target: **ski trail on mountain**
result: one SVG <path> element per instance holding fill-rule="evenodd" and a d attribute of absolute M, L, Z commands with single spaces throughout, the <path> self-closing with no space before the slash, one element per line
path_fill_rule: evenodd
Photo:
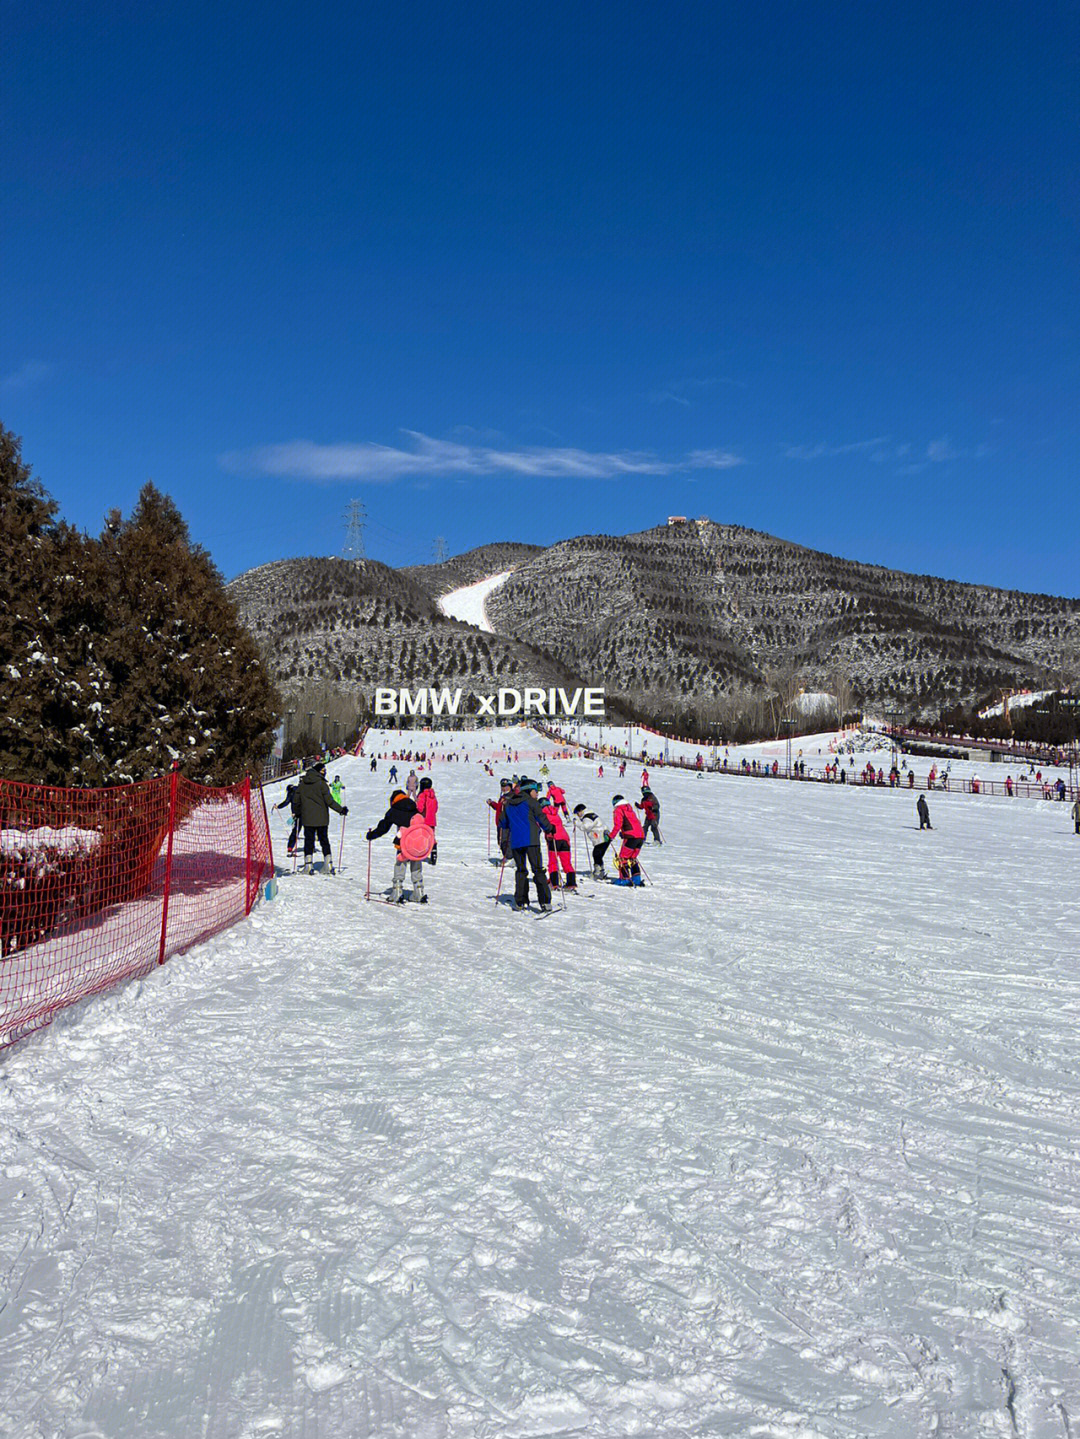
<path fill-rule="evenodd" d="M 448 617 L 474 626 L 487 633 L 496 633 L 487 618 L 486 605 L 487 598 L 509 578 L 513 571 L 509 569 L 500 573 L 452 591 L 438 598 L 436 603 L 441 612 Z"/>

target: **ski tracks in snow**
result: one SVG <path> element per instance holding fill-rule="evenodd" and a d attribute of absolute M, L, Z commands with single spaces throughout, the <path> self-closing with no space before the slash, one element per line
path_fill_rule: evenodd
<path fill-rule="evenodd" d="M 1069 1435 L 1071 1397 L 1080 1391 L 1076 1024 L 1080 1011 L 1071 922 L 1042 824 L 1009 809 L 1015 844 L 990 846 L 975 806 L 938 804 L 963 886 L 944 888 L 940 856 L 897 828 L 895 797 L 718 781 L 663 775 L 667 847 L 646 852 L 657 887 L 637 892 L 600 887 L 554 924 L 536 927 L 492 904 L 496 871 L 478 862 L 488 786 L 475 766 L 438 768 L 441 864 L 425 873 L 432 904 L 403 915 L 363 902 L 353 883 L 301 877 L 234 931 L 64 1018 L 3 1062 L 0 1099 L 0 1434 L 12 1439 L 428 1436 L 449 1439 L 748 1433 L 791 1439 L 885 1436 Z M 351 808 L 374 817 L 386 803 L 385 779 L 343 760 Z M 598 799 L 590 765 L 562 763 L 557 772 L 573 798 Z M 375 850 L 374 882 L 389 874 L 386 842 Z M 679 843 L 680 832 L 699 836 L 694 858 Z"/>

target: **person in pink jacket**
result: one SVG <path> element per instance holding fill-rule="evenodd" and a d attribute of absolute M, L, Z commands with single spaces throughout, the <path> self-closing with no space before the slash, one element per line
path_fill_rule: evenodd
<path fill-rule="evenodd" d="M 549 795 L 542 803 L 542 810 L 545 817 L 552 826 L 552 830 L 546 835 L 548 854 L 548 877 L 550 885 L 554 889 L 559 887 L 558 871 L 560 864 L 565 874 L 564 889 L 572 891 L 576 890 L 576 875 L 572 865 L 570 839 L 563 822 L 558 803 Z"/>
<path fill-rule="evenodd" d="M 548 793 L 547 800 L 560 810 L 564 818 L 570 817 L 564 790 L 551 779 L 548 784 Z"/>
<path fill-rule="evenodd" d="M 638 863 L 638 856 L 644 841 L 644 831 L 640 821 L 633 808 L 620 793 L 613 796 L 614 811 L 611 828 L 612 842 L 618 837 L 623 842 L 615 863 L 621 877 L 614 883 L 641 886 L 644 882 Z"/>
<path fill-rule="evenodd" d="M 438 801 L 433 788 L 432 780 L 425 776 L 419 783 L 419 787 L 415 801 L 418 811 L 428 826 L 434 831 L 436 827 L 436 819 L 438 808 Z M 428 858 L 428 862 L 434 866 L 437 860 L 437 839 Z"/>

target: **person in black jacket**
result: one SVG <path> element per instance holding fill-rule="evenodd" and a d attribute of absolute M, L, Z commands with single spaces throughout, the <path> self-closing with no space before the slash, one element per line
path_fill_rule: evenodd
<path fill-rule="evenodd" d="M 543 813 L 537 798 L 539 786 L 536 782 L 523 777 L 504 805 L 501 823 L 508 836 L 510 847 L 515 863 L 515 909 L 528 909 L 529 872 L 531 868 L 540 909 L 544 912 L 551 911 L 551 891 L 544 872 L 539 840 L 540 832 L 553 833 L 554 828 Z"/>
<path fill-rule="evenodd" d="M 657 845 L 663 843 L 658 826 L 660 811 L 659 803 L 649 786 L 642 786 L 642 799 L 635 803 L 635 808 L 643 810 L 643 823 L 644 841 L 647 841 L 651 832 Z"/>
<path fill-rule="evenodd" d="M 318 837 L 323 856 L 323 872 L 333 874 L 334 870 L 328 836 L 329 811 L 332 809 L 346 816 L 349 809 L 335 801 L 325 778 L 325 764 L 318 760 L 305 773 L 299 781 L 294 799 L 294 813 L 297 809 L 304 831 L 304 872 L 310 874 L 312 870 L 315 841 Z"/>
<path fill-rule="evenodd" d="M 416 803 L 398 788 L 392 794 L 389 808 L 380 823 L 367 831 L 366 838 L 370 842 L 387 833 L 392 827 L 407 828 L 419 811 Z M 397 852 L 399 840 L 395 837 L 395 862 L 391 892 L 389 902 L 404 903 L 403 885 L 406 863 Z M 423 865 L 421 861 L 409 861 L 412 883 L 412 901 L 419 903 L 427 903 L 423 882 Z"/>
<path fill-rule="evenodd" d="M 287 855 L 291 857 L 295 854 L 296 846 L 300 824 L 299 802 L 297 796 L 298 783 L 287 784 L 284 799 L 274 807 L 275 811 L 290 807 L 292 814 L 292 825 L 287 843 Z"/>
<path fill-rule="evenodd" d="M 919 819 L 919 826 L 920 830 L 927 829 L 933 829 L 930 820 L 928 803 L 924 794 L 920 794 L 918 798 L 916 807 Z"/>

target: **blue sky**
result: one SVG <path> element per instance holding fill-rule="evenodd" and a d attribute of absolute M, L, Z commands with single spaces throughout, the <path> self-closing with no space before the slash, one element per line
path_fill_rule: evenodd
<path fill-rule="evenodd" d="M 452 553 L 489 541 L 639 531 L 676 512 L 750 526 L 836 554 L 920 572 L 1075 596 L 1080 397 L 1080 5 L 781 3 L 335 5 L 5 4 L 3 298 L 0 416 L 69 520 L 96 533 L 109 506 L 129 509 L 147 477 L 173 496 L 226 575 L 283 556 L 338 553 L 348 501 L 367 506 L 366 552 L 393 565 L 427 561 L 439 536 Z"/>

